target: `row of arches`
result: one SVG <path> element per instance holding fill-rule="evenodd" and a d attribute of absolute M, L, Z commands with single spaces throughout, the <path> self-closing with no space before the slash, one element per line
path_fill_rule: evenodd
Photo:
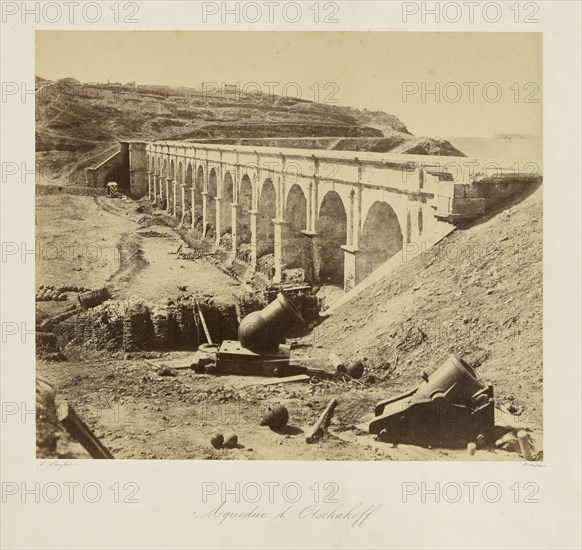
<path fill-rule="evenodd" d="M 226 171 L 220 185 L 217 169 L 209 168 L 207 181 L 203 165 L 198 166 L 195 175 L 192 163 L 187 163 L 185 170 L 181 161 L 176 165 L 173 159 L 151 158 L 149 171 L 162 177 L 182 183 L 189 189 L 185 196 L 184 208 L 192 211 L 193 225 L 203 221 L 204 213 L 203 205 L 206 201 L 205 223 L 210 227 L 217 228 L 217 214 L 220 218 L 220 237 L 236 228 L 237 241 L 234 245 L 253 242 L 252 212 L 256 213 L 256 258 L 275 252 L 275 228 L 273 220 L 277 218 L 277 192 L 272 178 L 267 178 L 256 192 L 258 197 L 253 201 L 253 185 L 247 173 L 242 177 L 235 192 L 236 183 L 230 171 Z M 318 278 L 322 283 L 344 285 L 344 251 L 342 247 L 348 242 L 348 215 L 343 200 L 336 191 L 330 190 L 324 195 L 315 218 L 315 231 L 318 236 Z M 361 278 L 365 277 L 402 249 L 404 240 L 402 229 L 395 211 L 386 201 L 380 200 L 371 205 L 361 225 L 358 248 Z M 304 238 L 303 231 L 307 228 L 308 202 L 301 185 L 293 184 L 287 193 L 283 208 L 283 218 L 288 225 L 288 239 L 292 242 L 299 242 Z M 297 246 L 291 262 L 301 266 L 305 250 Z M 236 202 L 238 207 L 235 216 L 231 205 Z M 418 224 L 422 226 L 421 213 Z M 408 235 L 411 228 L 406 228 Z"/>

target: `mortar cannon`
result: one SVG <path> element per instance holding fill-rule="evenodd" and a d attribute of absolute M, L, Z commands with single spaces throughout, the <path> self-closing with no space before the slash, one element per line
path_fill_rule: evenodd
<path fill-rule="evenodd" d="M 250 313 L 241 321 L 238 331 L 239 341 L 243 347 L 256 353 L 269 353 L 277 350 L 283 338 L 294 328 L 304 328 L 305 324 L 301 315 L 294 305 L 283 293 L 279 293 L 274 301 L 261 310 Z"/>
<path fill-rule="evenodd" d="M 429 376 L 423 372 L 423 382 L 415 389 L 403 393 L 395 397 L 377 403 L 375 410 L 375 418 L 369 423 L 369 433 L 378 435 L 380 440 L 396 443 L 427 444 L 451 444 L 473 440 L 480 435 L 488 437 L 494 427 L 494 411 L 493 386 L 482 382 L 472 367 L 456 355 L 451 354 L 445 363 Z"/>
<path fill-rule="evenodd" d="M 294 330 L 305 328 L 305 323 L 300 313 L 293 304 L 283 293 L 279 293 L 276 299 L 260 311 L 252 312 L 241 321 L 238 331 L 239 341 L 224 340 L 218 351 L 215 372 L 219 374 L 238 374 L 280 376 L 291 374 L 290 363 L 290 346 L 282 344 L 282 340 Z"/>

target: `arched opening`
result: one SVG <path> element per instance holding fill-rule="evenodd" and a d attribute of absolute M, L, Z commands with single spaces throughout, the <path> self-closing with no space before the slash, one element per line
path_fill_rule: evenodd
<path fill-rule="evenodd" d="M 358 278 L 361 280 L 370 274 L 389 259 L 402 250 L 403 244 L 403 236 L 397 216 L 391 206 L 385 202 L 377 201 L 370 208 L 363 225 L 360 241 L 361 257 L 362 261 L 361 274 Z"/>
<path fill-rule="evenodd" d="M 209 171 L 207 205 L 207 223 L 208 227 L 206 230 L 205 234 L 212 237 L 214 233 L 216 221 L 216 203 L 215 198 L 217 194 L 217 171 L 213 168 Z"/>
<path fill-rule="evenodd" d="M 269 178 L 264 181 L 261 191 L 259 201 L 259 212 L 257 218 L 257 257 L 259 258 L 263 256 L 274 252 L 274 225 L 272 221 L 276 216 L 276 192 L 272 180 Z"/>
<path fill-rule="evenodd" d="M 233 203 L 233 180 L 230 172 L 226 172 L 224 179 L 220 204 L 221 230 L 222 235 L 232 232 L 232 214 L 231 203 Z"/>
<path fill-rule="evenodd" d="M 252 195 L 253 191 L 250 179 L 247 175 L 244 175 L 241 181 L 238 196 L 238 202 L 239 208 L 237 216 L 237 237 L 238 241 L 237 252 L 237 257 L 244 261 L 250 261 L 250 244 L 252 235 L 251 228 L 251 219 L 250 212 L 253 208 Z"/>
<path fill-rule="evenodd" d="M 341 247 L 346 243 L 347 231 L 347 215 L 341 197 L 334 191 L 329 191 L 324 197 L 320 208 L 315 230 L 320 236 L 320 247 L 319 251 L 320 261 L 319 277 L 322 283 L 343 286 L 344 282 L 344 252 Z"/>
<path fill-rule="evenodd" d="M 185 181 L 184 172 L 184 168 L 183 163 L 179 160 L 178 164 L 176 177 L 177 181 L 178 204 L 177 215 L 181 219 L 184 213 L 189 211 L 190 203 L 190 198 L 188 190 L 182 187 Z M 182 204 L 182 192 L 184 189 L 184 204 Z"/>
<path fill-rule="evenodd" d="M 163 163 L 162 172 L 162 176 L 160 181 L 161 185 L 161 194 L 162 198 L 161 205 L 162 209 L 166 209 L 168 202 L 168 193 L 169 187 L 167 187 L 168 170 L 168 166 L 167 159 L 164 159 Z"/>
<path fill-rule="evenodd" d="M 302 189 L 298 184 L 294 184 L 289 191 L 286 204 L 285 213 L 285 220 L 289 222 L 290 236 L 294 237 L 299 236 L 300 238 L 302 234 L 301 232 L 306 229 L 307 217 L 307 201 Z"/>
<path fill-rule="evenodd" d="M 169 197 L 170 201 L 169 203 L 171 212 L 173 212 L 176 206 L 177 202 L 177 197 L 176 195 L 178 191 L 175 182 L 175 176 L 176 178 L 174 160 L 170 160 L 169 180 L 170 178 L 169 187 Z"/>
<path fill-rule="evenodd" d="M 302 189 L 298 184 L 294 184 L 290 189 L 286 201 L 284 218 L 289 224 L 288 238 L 284 241 L 284 251 L 283 251 L 285 267 L 303 267 L 304 249 L 304 236 L 302 231 L 306 229 L 307 219 L 307 201 Z"/>
<path fill-rule="evenodd" d="M 192 220 L 192 198 L 191 191 L 193 183 L 193 175 L 192 166 L 189 162 L 185 168 L 184 174 L 184 178 L 185 206 L 186 210 L 183 217 L 183 219 L 185 224 L 190 225 Z"/>
<path fill-rule="evenodd" d="M 196 179 L 194 185 L 195 211 L 194 215 L 195 215 L 194 223 L 202 232 L 203 210 L 203 199 L 202 192 L 204 188 L 204 168 L 200 165 L 197 170 L 196 175 Z"/>

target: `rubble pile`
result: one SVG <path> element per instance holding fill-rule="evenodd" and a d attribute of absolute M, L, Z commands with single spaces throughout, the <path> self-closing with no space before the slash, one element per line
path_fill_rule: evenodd
<path fill-rule="evenodd" d="M 142 237 L 149 238 L 166 238 L 170 236 L 168 234 L 164 234 L 156 231 L 142 231 L 137 233 Z"/>
<path fill-rule="evenodd" d="M 220 239 L 219 247 L 222 251 L 229 252 L 232 250 L 232 235 L 230 232 L 226 232 L 228 233 L 223 234 Z"/>
<path fill-rule="evenodd" d="M 269 280 L 273 278 L 275 270 L 274 263 L 274 254 L 270 253 L 258 258 L 257 263 L 257 271 L 265 275 Z"/>
<path fill-rule="evenodd" d="M 264 308 L 267 304 L 264 299 L 262 293 L 256 293 L 250 292 L 244 294 L 239 297 L 239 318 L 242 319 L 252 312 L 258 311 Z"/>
<path fill-rule="evenodd" d="M 142 349 L 145 345 L 148 327 L 147 309 L 144 305 L 138 302 L 133 302 L 128 304 L 123 319 L 123 348 L 128 351 L 134 351 Z"/>
<path fill-rule="evenodd" d="M 246 263 L 250 263 L 251 259 L 251 243 L 240 243 L 237 248 L 237 259 L 241 261 Z"/>

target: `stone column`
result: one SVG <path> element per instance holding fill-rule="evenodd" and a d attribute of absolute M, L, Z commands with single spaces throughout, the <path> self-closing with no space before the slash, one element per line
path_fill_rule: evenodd
<path fill-rule="evenodd" d="M 209 194 L 206 190 L 201 193 L 203 198 L 202 200 L 203 204 L 203 224 L 202 237 L 204 238 L 206 234 L 207 224 L 208 197 Z"/>
<path fill-rule="evenodd" d="M 222 228 L 221 217 L 221 205 L 222 199 L 218 197 L 215 197 L 215 221 L 216 241 L 215 243 L 218 248 L 220 241 Z"/>
<path fill-rule="evenodd" d="M 151 200 L 152 194 L 152 175 L 150 171 L 147 172 L 148 180 L 148 200 Z"/>
<path fill-rule="evenodd" d="M 257 267 L 257 217 L 259 213 L 257 210 L 250 210 L 251 234 L 251 267 L 252 271 L 255 271 Z"/>
<path fill-rule="evenodd" d="M 364 252 L 349 245 L 342 245 L 341 247 L 344 251 L 344 289 L 346 292 L 350 290 L 360 283 L 363 278 L 363 274 L 365 258 Z"/>
<path fill-rule="evenodd" d="M 195 191 L 193 185 L 190 189 L 191 195 L 191 229 L 193 230 L 195 227 Z"/>
<path fill-rule="evenodd" d="M 273 219 L 272 221 L 274 225 L 274 267 L 275 269 L 274 282 L 282 282 L 282 275 L 283 267 L 286 261 L 284 247 L 289 238 L 289 222 L 280 218 L 278 219 Z"/>
<path fill-rule="evenodd" d="M 311 200 L 311 223 L 310 230 L 315 233 L 317 226 L 317 184 L 315 181 L 310 190 Z"/>
<path fill-rule="evenodd" d="M 359 249 L 360 228 L 361 222 L 361 186 L 354 195 L 353 206 L 353 213 L 352 236 L 351 244 L 354 249 Z"/>
<path fill-rule="evenodd" d="M 305 236 L 304 266 L 306 279 L 313 284 L 318 283 L 319 281 L 319 274 L 321 265 L 320 258 L 320 236 L 316 232 L 308 230 L 301 231 Z"/>
<path fill-rule="evenodd" d="M 181 214 L 180 225 L 182 225 L 183 224 L 186 212 L 185 205 L 185 190 L 186 186 L 183 182 L 181 185 L 180 183 L 181 193 Z"/>
<path fill-rule="evenodd" d="M 152 201 L 154 204 L 157 200 L 157 181 L 158 177 L 157 174 L 153 173 L 152 177 L 153 185 L 153 194 Z"/>
<path fill-rule="evenodd" d="M 165 210 L 168 214 L 170 211 L 170 199 L 169 195 L 170 183 L 171 182 L 170 178 L 165 178 L 165 182 L 166 202 L 166 208 Z"/>
<path fill-rule="evenodd" d="M 236 259 L 236 255 L 238 246 L 238 230 L 237 225 L 239 210 L 239 205 L 235 203 L 231 203 L 231 220 L 232 226 L 231 230 L 232 238 L 232 248 L 229 257 L 229 261 L 233 261 Z"/>
<path fill-rule="evenodd" d="M 172 212 L 173 216 L 176 217 L 177 215 L 177 181 L 173 179 L 172 184 L 173 191 Z"/>

